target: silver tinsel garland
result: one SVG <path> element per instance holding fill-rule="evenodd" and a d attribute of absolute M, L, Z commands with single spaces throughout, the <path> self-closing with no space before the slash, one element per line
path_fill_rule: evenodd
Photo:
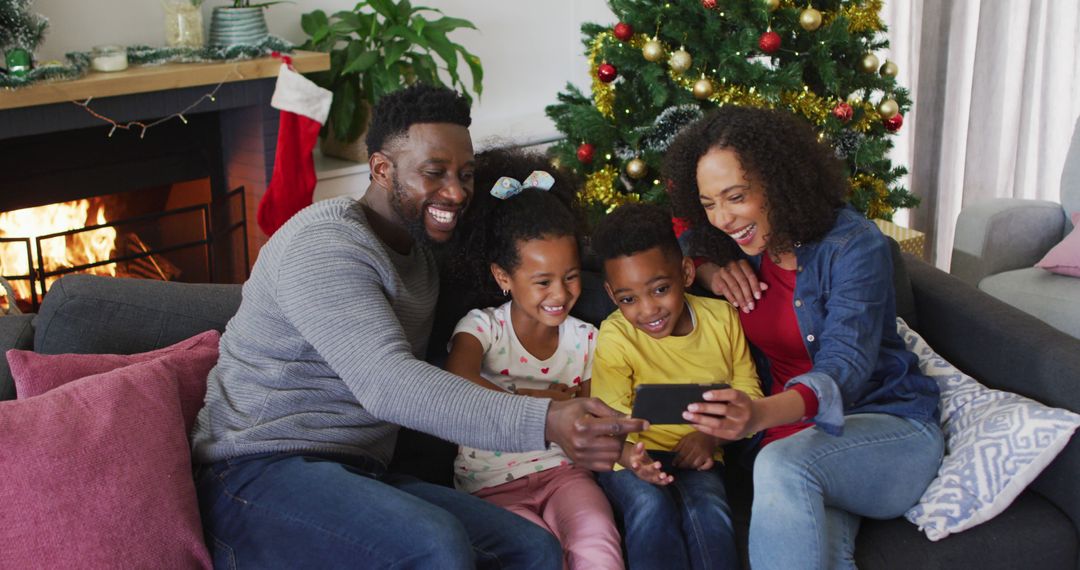
<path fill-rule="evenodd" d="M 149 65 L 171 63 L 214 62 L 251 59 L 267 56 L 274 52 L 291 53 L 295 46 L 283 39 L 273 36 L 269 36 L 258 44 L 248 45 L 208 46 L 200 48 L 180 47 L 155 47 L 138 45 L 126 47 L 128 62 L 133 65 Z M 71 52 L 66 55 L 67 64 L 40 65 L 31 70 L 26 76 L 0 75 L 0 88 L 15 88 L 49 80 L 69 80 L 78 78 L 85 74 L 90 65 L 90 52 Z"/>

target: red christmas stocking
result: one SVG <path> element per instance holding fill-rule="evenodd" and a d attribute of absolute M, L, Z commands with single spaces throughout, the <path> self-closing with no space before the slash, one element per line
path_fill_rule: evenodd
<path fill-rule="evenodd" d="M 312 153 L 321 127 L 328 115 L 332 97 L 331 92 L 318 86 L 283 63 L 279 73 L 271 106 L 281 111 L 273 174 L 269 185 L 259 204 L 257 218 L 260 228 L 269 236 L 298 211 L 311 204 L 316 178 Z"/>

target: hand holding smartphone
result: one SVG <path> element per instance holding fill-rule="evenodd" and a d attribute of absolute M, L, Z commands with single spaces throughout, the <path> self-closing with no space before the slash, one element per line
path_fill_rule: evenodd
<path fill-rule="evenodd" d="M 631 417 L 646 420 L 653 424 L 684 424 L 688 423 L 682 416 L 690 403 L 704 402 L 703 394 L 708 391 L 730 388 L 728 383 L 714 383 L 712 384 L 643 384 L 636 387 Z"/>

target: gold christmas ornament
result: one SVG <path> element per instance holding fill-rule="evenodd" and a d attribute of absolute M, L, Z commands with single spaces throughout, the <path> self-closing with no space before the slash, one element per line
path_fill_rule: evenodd
<path fill-rule="evenodd" d="M 700 99 L 707 99 L 714 93 L 714 89 L 712 83 L 709 79 L 702 77 L 693 84 L 692 92 L 695 98 Z"/>
<path fill-rule="evenodd" d="M 642 178 L 647 173 L 647 166 L 645 162 L 639 158 L 634 158 L 629 161 L 626 166 L 626 172 L 631 178 L 638 179 Z"/>
<path fill-rule="evenodd" d="M 671 55 L 669 61 L 669 66 L 675 71 L 680 73 L 684 72 L 690 68 L 692 64 L 692 55 L 684 49 L 680 48 Z"/>
<path fill-rule="evenodd" d="M 664 49 L 662 44 L 655 37 L 645 42 L 642 48 L 643 57 L 650 62 L 656 62 L 661 60 L 664 55 Z"/>
<path fill-rule="evenodd" d="M 808 31 L 813 31 L 818 29 L 822 23 L 822 15 L 820 11 L 812 8 L 807 8 L 800 13 L 799 19 L 799 23 L 802 28 Z"/>
<path fill-rule="evenodd" d="M 878 114 L 884 119 L 890 119 L 899 113 L 899 107 L 896 101 L 892 99 L 883 99 L 877 107 Z"/>
<path fill-rule="evenodd" d="M 896 77 L 898 73 L 898 66 L 891 61 L 887 60 L 880 68 L 879 71 L 880 75 L 887 77 Z"/>
<path fill-rule="evenodd" d="M 878 70 L 880 63 L 876 55 L 872 53 L 866 53 L 863 57 L 860 63 L 860 67 L 863 72 L 869 73 L 873 73 Z"/>
<path fill-rule="evenodd" d="M 763 0 L 763 2 L 768 10 L 768 11 L 772 12 L 779 8 L 780 4 L 780 0 Z"/>

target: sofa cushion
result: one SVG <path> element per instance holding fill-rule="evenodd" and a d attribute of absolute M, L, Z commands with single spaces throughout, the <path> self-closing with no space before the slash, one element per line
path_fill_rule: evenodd
<path fill-rule="evenodd" d="M 1072 214 L 1073 229 L 1059 244 L 1054 246 L 1035 266 L 1051 272 L 1074 277 L 1080 277 L 1080 211 Z"/>
<path fill-rule="evenodd" d="M 1025 312 L 1074 337 L 1080 338 L 1080 279 L 1073 277 L 1051 273 L 1036 267 L 1029 267 L 988 276 L 979 283 L 979 289 Z"/>
<path fill-rule="evenodd" d="M 203 541 L 188 448 L 175 377 L 155 373 L 152 361 L 77 380 L 37 397 L 0 403 L 0 545 L 0 568 L 210 568 L 210 560 Z"/>
<path fill-rule="evenodd" d="M 936 380 L 941 391 L 941 419 L 947 452 L 939 472 L 919 501 L 905 516 L 935 541 L 983 523 L 1002 512 L 1045 468 L 1067 444 L 1080 423 L 1080 415 L 1064 409 L 1052 408 L 1010 392 L 988 389 L 944 360 L 917 334 L 897 318 L 898 331 L 909 349 L 919 357 L 921 371 Z"/>
<path fill-rule="evenodd" d="M 34 322 L 35 331 L 34 350 L 44 354 L 78 353 L 85 354 L 130 354 L 162 348 L 210 329 L 222 331 L 239 306 L 242 285 L 195 284 L 87 275 L 68 275 L 51 285 Z"/>
<path fill-rule="evenodd" d="M 933 570 L 954 570 L 964 568 L 977 568 L 981 570 L 1014 570 L 1020 568 L 1062 569 L 1076 567 L 1079 546 L 1076 531 L 1068 517 L 1047 500 L 1034 492 L 1027 491 L 999 516 L 979 526 L 937 542 L 931 542 L 913 525 L 902 518 L 886 520 L 863 519 L 856 541 L 855 556 L 859 570 L 908 569 Z"/>
<path fill-rule="evenodd" d="M 75 380 L 139 363 L 152 363 L 140 369 L 146 374 L 171 376 L 177 380 L 181 405 L 188 433 L 193 426 L 195 418 L 203 405 L 206 389 L 206 382 L 210 369 L 217 363 L 220 334 L 215 330 L 210 330 L 163 349 L 131 355 L 99 354 L 92 355 L 80 354 L 45 355 L 23 350 L 9 350 L 7 356 L 19 399 L 36 396 Z"/>
<path fill-rule="evenodd" d="M 33 332 L 32 321 L 35 315 L 31 314 L 24 314 L 20 315 L 11 315 L 0 317 L 0 352 L 5 352 L 10 349 L 31 349 L 33 345 Z M 15 386 L 6 359 L 0 359 L 0 401 L 9 400 L 16 398 Z"/>
<path fill-rule="evenodd" d="M 1014 392 L 1053 406 L 1080 413 L 1080 391 L 1076 390 L 1076 371 L 1080 369 L 1080 341 L 993 297 L 926 263 L 905 255 L 919 314 L 919 332 L 939 354 L 989 387 Z M 1072 519 L 1074 528 L 1080 528 L 1080 486 L 1076 482 L 1080 467 L 1080 437 L 1074 437 L 1059 456 L 1032 485 L 1031 489 L 1048 498 Z"/>

